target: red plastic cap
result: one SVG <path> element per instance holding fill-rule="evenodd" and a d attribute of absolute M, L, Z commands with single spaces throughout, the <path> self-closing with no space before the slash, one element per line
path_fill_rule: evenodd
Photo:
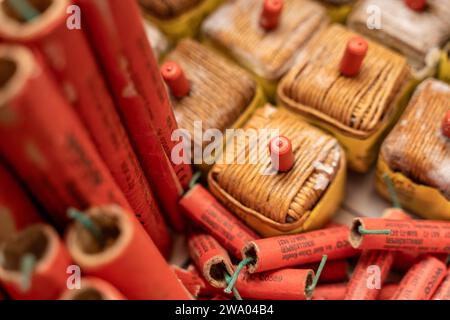
<path fill-rule="evenodd" d="M 448 138 L 450 138 L 450 110 L 448 110 L 445 115 L 442 124 L 442 131 L 444 135 Z"/>
<path fill-rule="evenodd" d="M 271 30 L 277 27 L 283 10 L 284 4 L 284 0 L 265 0 L 264 2 L 263 9 L 261 15 L 260 23 L 263 28 L 267 30 Z"/>
<path fill-rule="evenodd" d="M 363 61 L 367 53 L 368 49 L 368 42 L 363 38 L 359 36 L 355 36 L 348 41 L 346 49 L 343 57 L 341 62 L 340 71 L 344 76 L 353 77 L 358 75 L 360 71 Z"/>
<path fill-rule="evenodd" d="M 427 0 L 404 0 L 406 5 L 411 9 L 415 11 L 422 11 L 426 8 L 427 4 Z"/>
<path fill-rule="evenodd" d="M 161 73 L 163 78 L 170 89 L 174 97 L 180 98 L 185 96 L 189 94 L 190 88 L 190 84 L 185 75 L 181 67 L 175 62 L 170 61 L 163 64 L 161 68 Z"/>
<path fill-rule="evenodd" d="M 294 156 L 291 141 L 287 137 L 283 136 L 278 136 L 273 138 L 272 138 L 269 144 L 269 149 L 271 157 L 273 167 L 277 170 L 281 172 L 287 172 L 293 167 L 294 163 Z"/>

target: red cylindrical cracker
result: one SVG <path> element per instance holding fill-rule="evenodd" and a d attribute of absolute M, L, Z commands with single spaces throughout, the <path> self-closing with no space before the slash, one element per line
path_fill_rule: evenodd
<path fill-rule="evenodd" d="M 42 224 L 36 224 L 25 229 L 9 240 L 4 245 L 2 249 L 3 260 L 0 266 L 0 281 L 5 289 L 12 298 L 18 300 L 43 300 L 56 299 L 66 287 L 68 278 L 67 269 L 71 263 L 71 259 L 64 245 L 56 231 L 50 226 Z M 24 291 L 21 289 L 22 277 L 21 268 L 22 260 L 27 254 L 31 255 L 35 258 L 35 263 L 30 278 L 30 287 Z"/>
<path fill-rule="evenodd" d="M 411 251 L 398 251 L 395 256 L 394 261 L 392 268 L 397 271 L 404 272 L 405 272 L 411 268 L 417 261 L 420 255 L 421 254 Z"/>
<path fill-rule="evenodd" d="M 172 140 L 172 134 L 178 127 L 160 72 L 158 64 L 152 50 L 145 31 L 140 10 L 137 3 L 118 0 L 77 0 L 86 15 L 87 22 L 94 37 L 96 36 L 96 28 L 104 28 L 111 38 L 101 40 L 117 42 L 109 47 L 120 46 L 120 52 L 108 52 L 115 56 L 117 67 L 126 68 L 129 77 L 134 83 L 135 94 L 139 95 L 144 102 L 144 106 L 147 110 L 147 116 L 155 128 L 162 145 L 168 157 L 171 158 L 176 142 Z M 183 188 L 187 188 L 192 178 L 192 169 L 185 163 L 171 163 Z M 100 48 L 99 51 L 104 52 L 105 48 Z M 124 91 L 120 91 L 122 95 L 126 95 Z M 110 79 L 115 83 L 115 79 Z"/>
<path fill-rule="evenodd" d="M 348 285 L 345 300 L 376 300 L 381 291 L 381 289 L 393 265 L 397 253 L 392 251 L 367 250 L 363 252 L 359 259 Z M 401 220 L 410 219 L 412 218 L 400 209 L 388 209 L 383 214 L 383 218 Z"/>
<path fill-rule="evenodd" d="M 296 235 L 284 236 L 255 240 L 247 244 L 243 249 L 243 255 L 254 260 L 247 266 L 250 273 L 260 272 L 321 261 L 323 255 L 327 255 L 329 260 L 334 260 L 343 259 L 357 255 L 359 252 L 351 247 L 348 241 L 349 228 L 345 227 L 334 227 L 305 233 Z"/>
<path fill-rule="evenodd" d="M 345 296 L 347 285 L 346 283 L 338 283 L 336 284 L 330 284 L 320 285 L 316 286 L 316 287 L 313 294 L 313 300 L 343 300 Z"/>
<path fill-rule="evenodd" d="M 164 300 L 185 300 L 191 298 L 187 291 L 178 280 L 176 276 L 159 252 L 154 244 L 137 221 L 133 219 L 120 208 L 116 206 L 106 206 L 91 209 L 85 213 L 97 227 L 103 236 L 103 241 L 99 242 L 91 233 L 78 223 L 69 228 L 66 241 L 69 251 L 75 261 L 81 268 L 85 274 L 106 280 L 114 286 L 129 299 L 134 300 L 159 299 Z"/>
<path fill-rule="evenodd" d="M 383 285 L 383 286 L 379 295 L 378 296 L 378 300 L 391 300 L 395 293 L 398 289 L 399 285 L 397 284 L 386 284 L 388 285 Z"/>
<path fill-rule="evenodd" d="M 32 224 L 37 223 L 42 221 L 37 210 L 20 184 L 15 176 L 10 172 L 10 168 L 6 167 L 4 163 L 0 161 L 0 243 L 2 242 L 24 228 Z"/>
<path fill-rule="evenodd" d="M 224 288 L 228 285 L 225 280 L 224 272 L 227 272 L 230 276 L 235 272 L 227 252 L 213 237 L 205 233 L 197 231 L 192 231 L 188 237 L 188 246 L 190 255 L 197 267 L 201 272 L 208 283 L 217 288 Z"/>
<path fill-rule="evenodd" d="M 266 272 L 255 274 L 250 274 L 246 272 L 242 272 L 239 276 L 235 286 L 241 296 L 248 299 L 277 300 L 309 300 L 314 292 L 308 288 L 313 284 L 314 276 L 314 271 L 310 269 L 281 269 L 281 270 Z"/>
<path fill-rule="evenodd" d="M 394 260 L 394 264 L 393 262 L 392 268 L 398 271 L 402 271 L 402 272 L 406 271 L 414 265 L 417 261 L 419 254 L 413 251 L 398 251 L 395 255 Z M 412 219 L 412 217 L 406 213 L 401 209 L 391 208 L 386 211 L 383 217 L 386 219 L 394 219 L 405 220 Z"/>
<path fill-rule="evenodd" d="M 162 82 L 158 67 L 149 47 L 137 5 L 134 1 L 130 2 L 113 0 L 104 1 L 78 0 L 83 12 L 83 18 L 89 28 L 92 44 L 100 58 L 99 62 L 103 65 L 108 80 L 113 90 L 117 104 L 133 144 L 141 162 L 143 169 L 172 225 L 178 230 L 182 230 L 184 226 L 184 221 L 177 205 L 183 191 L 182 185 L 186 187 L 192 176 L 191 169 L 187 164 L 174 165 L 169 151 L 173 149 L 174 143 L 170 140 L 170 136 L 176 127 L 176 123 L 169 105 L 166 91 Z"/>
<path fill-rule="evenodd" d="M 0 151 L 27 185 L 32 192 L 46 208 L 49 214 L 61 225 L 68 221 L 66 211 L 68 207 L 84 208 L 94 205 L 110 204 L 114 203 L 129 208 L 129 204 L 109 172 L 75 113 L 56 87 L 54 82 L 38 63 L 29 50 L 23 47 L 6 45 L 0 47 L 0 63 L 10 67 L 3 69 L 6 84 L 0 90 L 0 127 Z"/>
<path fill-rule="evenodd" d="M 101 279 L 93 277 L 86 277 L 81 279 L 81 285 L 80 289 L 68 289 L 61 295 L 60 300 L 126 300 L 126 298 L 113 286 L 109 283 Z"/>
<path fill-rule="evenodd" d="M 381 290 L 381 288 L 388 275 L 392 265 L 395 254 L 395 252 L 390 252 L 374 250 L 369 250 L 363 252 L 359 259 L 359 260 L 348 284 L 345 300 L 376 300 Z"/>
<path fill-rule="evenodd" d="M 319 283 L 323 283 L 338 282 L 347 281 L 350 271 L 350 263 L 346 260 L 335 260 L 333 261 L 327 261 L 322 271 L 319 279 Z M 311 264 L 302 265 L 297 268 L 301 269 L 307 269 L 318 270 L 320 263 L 315 263 Z"/>
<path fill-rule="evenodd" d="M 191 272 L 191 270 L 185 269 L 183 269 L 177 266 L 173 265 L 172 269 L 175 273 L 178 279 L 184 286 L 192 296 L 196 298 L 199 296 L 201 288 L 205 285 L 205 280 L 201 279 L 199 274 L 197 273 Z"/>
<path fill-rule="evenodd" d="M 447 271 L 446 277 L 440 285 L 436 292 L 435 293 L 432 298 L 434 300 L 450 300 L 450 267 Z"/>
<path fill-rule="evenodd" d="M 195 297 L 211 297 L 220 294 L 224 294 L 223 289 L 219 288 L 215 288 L 210 285 L 198 271 L 195 266 L 191 264 L 187 269 L 182 269 L 176 266 L 172 266 L 172 268 L 179 279 L 190 293 Z"/>
<path fill-rule="evenodd" d="M 391 300 L 427 300 L 431 299 L 433 295 L 446 275 L 446 266 L 442 261 L 431 255 L 427 255 L 420 261 L 411 268 L 401 281 L 397 290 Z"/>
<path fill-rule="evenodd" d="M 13 15 L 9 16 L 6 5 L 0 8 L 0 16 L 5 17 L 0 27 L 0 32 L 6 39 L 37 47 L 61 86 L 68 100 L 73 106 L 87 129 L 101 156 L 116 182 L 124 194 L 134 212 L 159 249 L 166 255 L 170 249 L 170 238 L 164 221 L 154 198 L 151 190 L 129 141 L 99 68 L 91 51 L 87 40 L 82 30 L 71 30 L 66 27 L 67 9 L 72 2 L 68 0 L 50 0 L 47 8 L 40 14 L 38 22 L 23 23 L 17 28 L 11 29 L 17 22 Z"/>
<path fill-rule="evenodd" d="M 230 254 L 237 258 L 242 259 L 242 254 L 241 250 L 248 242 L 259 238 L 253 231 L 246 226 L 237 218 L 223 207 L 205 188 L 200 185 L 196 185 L 181 199 L 180 204 L 187 216 L 213 236 Z"/>
<path fill-rule="evenodd" d="M 395 220 L 379 218 L 355 218 L 353 222 L 349 239 L 353 247 L 358 249 L 389 250 L 441 253 L 450 253 L 450 222 L 442 221 L 420 220 Z M 360 228 L 370 231 L 377 231 L 379 230 L 386 231 L 386 234 L 361 234 Z"/>

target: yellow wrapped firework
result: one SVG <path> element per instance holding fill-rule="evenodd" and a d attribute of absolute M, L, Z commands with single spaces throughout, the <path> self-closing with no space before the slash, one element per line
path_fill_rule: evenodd
<path fill-rule="evenodd" d="M 418 82 L 413 79 L 408 65 L 405 58 L 373 42 L 368 42 L 368 51 L 358 75 L 354 77 L 348 77 L 341 74 L 340 69 L 341 60 L 348 41 L 356 35 L 341 25 L 332 25 L 305 49 L 297 63 L 282 80 L 278 88 L 278 99 L 282 105 L 300 114 L 305 120 L 330 132 L 337 137 L 346 151 L 349 168 L 359 172 L 366 172 L 375 161 L 377 156 L 379 147 L 383 139 L 398 119 L 407 103 L 410 94 Z"/>
<path fill-rule="evenodd" d="M 139 0 L 144 12 L 144 16 L 154 24 L 162 31 L 166 34 L 169 39 L 175 42 L 183 38 L 196 36 L 200 28 L 202 22 L 204 18 L 223 2 L 223 0 L 175 0 L 171 1 L 151 0 Z"/>
<path fill-rule="evenodd" d="M 193 40 L 186 39 L 181 41 L 175 49 L 167 55 L 166 62 L 176 62 L 183 71 L 190 87 L 189 93 L 182 97 L 176 97 L 170 89 L 171 98 L 174 111 L 179 127 L 187 131 L 184 137 L 188 136 L 192 152 L 191 157 L 195 165 L 206 173 L 214 163 L 215 157 L 219 155 L 214 151 L 207 159 L 203 156 L 208 153 L 203 152 L 208 145 L 217 142 L 210 137 L 204 136 L 217 130 L 223 135 L 223 147 L 226 143 L 226 129 L 237 128 L 241 127 L 258 107 L 263 106 L 266 100 L 263 91 L 248 73 L 208 48 Z M 200 155 L 195 153 L 194 147 L 202 151 Z"/>
<path fill-rule="evenodd" d="M 250 139 L 238 139 L 232 144 L 227 146 L 224 159 L 231 159 L 231 162 L 224 161 L 215 165 L 208 174 L 208 183 L 211 191 L 228 209 L 236 214 L 252 228 L 265 237 L 297 233 L 320 228 L 328 222 L 339 207 L 344 194 L 346 171 L 346 163 L 345 154 L 336 139 L 301 120 L 298 116 L 287 110 L 266 105 L 256 111 L 243 128 L 247 132 L 257 132 L 259 141 L 255 142 Z M 283 136 L 291 142 L 294 154 L 292 167 L 288 172 L 270 171 L 274 164 L 267 143 L 277 136 Z"/>
<path fill-rule="evenodd" d="M 231 58 L 251 72 L 264 89 L 269 99 L 274 100 L 277 85 L 279 80 L 293 65 L 296 59 L 308 42 L 325 27 L 330 23 L 325 7 L 315 1 L 307 0 L 285 0 L 281 15 L 279 16 L 277 24 L 270 29 L 263 25 L 263 11 L 264 1 L 256 0 L 237 0 L 225 3 L 205 20 L 202 26 L 202 33 L 205 43 L 213 46 Z"/>
<path fill-rule="evenodd" d="M 410 64 L 416 69 L 421 69 L 425 64 L 425 60 L 429 52 L 437 48 L 442 48 L 450 37 L 450 0 L 439 0 L 427 1 L 427 7 L 423 10 L 413 10 L 407 5 L 407 1 L 401 0 L 361 0 L 355 6 L 348 19 L 348 26 L 352 29 L 381 43 L 401 53 L 406 56 Z"/>
<path fill-rule="evenodd" d="M 388 197 L 387 190 L 383 183 L 383 177 L 386 173 L 393 181 L 398 194 L 399 200 L 403 207 L 425 218 L 443 220 L 450 220 L 450 138 L 444 134 L 443 125 L 444 116 L 449 112 L 450 86 L 441 81 L 430 78 L 423 82 L 416 90 L 403 116 L 384 142 L 381 148 L 377 169 L 376 188 L 384 197 Z"/>

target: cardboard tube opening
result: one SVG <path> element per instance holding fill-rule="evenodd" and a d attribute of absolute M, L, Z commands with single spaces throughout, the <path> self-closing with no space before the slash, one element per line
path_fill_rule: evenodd
<path fill-rule="evenodd" d="M 350 230 L 350 234 L 349 239 L 350 243 L 354 248 L 358 248 L 360 245 L 362 241 L 362 237 L 363 237 L 359 232 L 359 227 L 362 226 L 362 223 L 360 219 L 358 218 L 353 220 L 352 225 Z"/>
<path fill-rule="evenodd" d="M 85 254 L 96 254 L 104 251 L 113 246 L 116 242 L 120 235 L 121 231 L 119 225 L 118 217 L 104 214 L 100 213 L 95 215 L 90 216 L 93 222 L 100 231 L 103 239 L 102 243 L 88 230 L 84 226 L 79 223 L 76 224 L 75 231 L 76 236 L 81 249 Z"/>
<path fill-rule="evenodd" d="M 12 79 L 15 74 L 17 70 L 17 63 L 11 59 L 7 57 L 0 57 L 0 90 L 6 87 L 6 84 Z"/>
<path fill-rule="evenodd" d="M 315 290 L 308 290 L 308 289 L 313 283 L 315 275 L 313 271 L 311 270 L 310 270 L 307 275 L 304 291 L 306 299 L 308 299 L 308 300 L 312 298 L 314 291 Z"/>
<path fill-rule="evenodd" d="M 209 274 L 211 277 L 213 279 L 219 282 L 221 282 L 225 281 L 224 273 L 225 271 L 229 272 L 228 271 L 224 262 L 219 262 L 211 265 L 209 272 Z"/>
<path fill-rule="evenodd" d="M 0 245 L 5 241 L 15 234 L 16 230 L 16 227 L 15 222 L 12 217 L 9 209 L 5 207 L 0 206 Z"/>
<path fill-rule="evenodd" d="M 1 3 L 2 9 L 4 12 L 9 18 L 13 19 L 18 22 L 23 23 L 27 23 L 28 21 L 18 14 L 10 4 L 9 1 L 4 1 Z M 48 10 L 49 7 L 53 4 L 54 0 L 27 0 L 27 1 L 34 9 L 42 14 L 43 13 Z"/>
<path fill-rule="evenodd" d="M 3 253 L 3 269 L 10 271 L 18 271 L 20 270 L 22 258 L 27 254 L 33 254 L 36 258 L 37 261 L 43 258 L 49 247 L 50 240 L 49 236 L 41 226 L 31 226 L 18 234 L 4 244 Z"/>
<path fill-rule="evenodd" d="M 0 47 L 0 107 L 2 108 L 16 96 L 25 86 L 29 78 L 36 70 L 36 64 L 32 53 L 24 47 L 15 45 L 2 45 Z M 4 113 L 1 117 L 5 117 L 8 115 Z M 0 29 L 2 23 L 0 18 Z M 1 119 L 2 121 L 6 121 L 5 119 Z"/>
<path fill-rule="evenodd" d="M 52 30 L 65 27 L 65 22 L 67 18 L 66 10 L 72 3 L 68 0 L 28 0 L 29 3 L 34 10 L 32 18 L 23 16 L 18 12 L 6 1 L 0 2 L 0 33 L 4 38 L 15 41 L 36 41 Z"/>
<path fill-rule="evenodd" d="M 256 244 L 252 243 L 250 243 L 244 248 L 243 253 L 244 257 L 247 258 L 251 258 L 254 260 L 247 265 L 247 266 L 249 273 L 254 273 L 256 269 L 258 261 L 257 249 Z"/>
<path fill-rule="evenodd" d="M 95 288 L 85 288 L 78 292 L 73 295 L 71 300 L 105 300 L 105 299 L 102 293 Z"/>

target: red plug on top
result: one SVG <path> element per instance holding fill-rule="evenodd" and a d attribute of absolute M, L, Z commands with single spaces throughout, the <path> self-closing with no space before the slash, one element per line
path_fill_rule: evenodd
<path fill-rule="evenodd" d="M 344 55 L 341 61 L 340 70 L 341 74 L 348 77 L 354 77 L 358 75 L 360 71 L 363 61 L 367 53 L 368 49 L 368 42 L 363 38 L 359 36 L 355 36 L 348 41 Z"/>
<path fill-rule="evenodd" d="M 284 2 L 283 0 L 265 0 L 264 3 L 262 13 L 261 12 L 260 24 L 263 28 L 267 30 L 271 30 L 277 27 L 283 10 Z"/>
<path fill-rule="evenodd" d="M 448 110 L 445 115 L 442 124 L 442 133 L 448 138 L 450 138 L 450 110 Z"/>
<path fill-rule="evenodd" d="M 411 9 L 415 11 L 422 11 L 426 8 L 427 4 L 427 0 L 404 0 L 406 5 Z"/>
<path fill-rule="evenodd" d="M 171 91 L 173 96 L 177 98 L 181 98 L 189 94 L 190 88 L 190 84 L 185 75 L 182 69 L 176 62 L 169 61 L 164 63 L 161 69 L 161 73 L 163 78 Z"/>
<path fill-rule="evenodd" d="M 269 148 L 271 159 L 272 165 L 274 169 L 280 172 L 287 172 L 293 167 L 294 163 L 294 156 L 291 141 L 287 137 L 283 136 L 278 136 L 273 138 L 272 138 L 269 144 Z"/>

